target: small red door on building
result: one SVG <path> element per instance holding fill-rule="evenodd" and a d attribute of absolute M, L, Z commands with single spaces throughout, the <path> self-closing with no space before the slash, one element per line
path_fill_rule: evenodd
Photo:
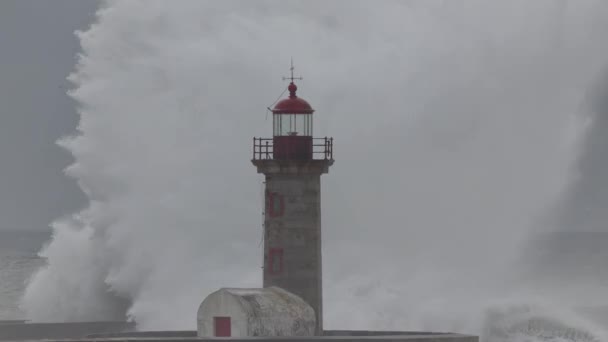
<path fill-rule="evenodd" d="M 231 318 L 229 317 L 214 317 L 214 327 L 215 337 L 231 337 Z"/>

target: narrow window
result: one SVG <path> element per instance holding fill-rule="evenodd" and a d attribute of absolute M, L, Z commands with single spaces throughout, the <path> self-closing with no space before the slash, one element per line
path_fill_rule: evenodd
<path fill-rule="evenodd" d="M 273 135 L 276 136 L 281 135 L 281 127 L 280 116 L 276 114 L 274 114 L 273 117 Z"/>
<path fill-rule="evenodd" d="M 281 274 L 283 271 L 283 249 L 281 248 L 270 248 L 269 251 L 269 263 L 268 267 L 270 275 L 271 274 Z"/>
<path fill-rule="evenodd" d="M 284 197 L 278 193 L 274 192 L 267 192 L 267 212 L 270 217 L 281 217 L 284 213 Z"/>
<path fill-rule="evenodd" d="M 289 135 L 288 132 L 290 132 L 290 123 L 289 116 L 286 114 L 278 114 L 280 119 L 280 126 L 281 128 L 279 136 L 285 136 Z"/>

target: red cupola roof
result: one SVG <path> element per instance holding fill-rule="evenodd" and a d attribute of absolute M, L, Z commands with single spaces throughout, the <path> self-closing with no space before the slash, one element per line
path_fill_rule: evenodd
<path fill-rule="evenodd" d="M 272 111 L 275 114 L 312 114 L 314 111 L 310 104 L 306 101 L 296 96 L 297 87 L 292 81 L 288 87 L 290 94 L 288 98 L 282 100 L 277 103 Z"/>

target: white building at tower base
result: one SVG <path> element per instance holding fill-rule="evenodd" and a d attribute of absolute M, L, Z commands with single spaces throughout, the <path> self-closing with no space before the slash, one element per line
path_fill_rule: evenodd
<path fill-rule="evenodd" d="M 223 288 L 211 294 L 201 303 L 197 315 L 197 336 L 202 337 L 245 337 L 268 336 L 314 336 L 316 327 L 315 313 L 311 306 L 302 299 L 295 295 L 277 287 L 251 289 Z"/>

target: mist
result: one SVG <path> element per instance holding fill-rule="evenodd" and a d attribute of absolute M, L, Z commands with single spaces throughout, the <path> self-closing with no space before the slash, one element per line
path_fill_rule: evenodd
<path fill-rule="evenodd" d="M 454 1 L 289 1 L 230 1 L 214 2 L 110 1 L 103 3 L 91 28 L 78 34 L 83 53 L 69 78 L 80 118 L 77 132 L 58 141 L 76 160 L 65 172 L 76 180 L 90 201 L 89 208 L 54 223 L 53 241 L 41 252 L 49 264 L 32 278 L 22 304 L 33 321 L 118 319 L 130 317 L 143 329 L 192 329 L 196 309 L 205 296 L 219 287 L 261 286 L 262 180 L 250 163 L 252 136 L 271 136 L 271 124 L 265 110 L 287 86 L 280 80 L 287 72 L 293 56 L 297 73 L 304 76 L 297 93 L 315 107 L 315 136 L 334 136 L 336 163 L 322 181 L 325 323 L 327 328 L 422 329 L 477 332 L 485 309 L 498 300 L 513 297 L 525 301 L 530 293 L 520 280 L 519 258 L 533 233 L 552 230 L 544 224 L 564 210 L 554 209 L 567 197 L 580 206 L 585 191 L 600 180 L 595 166 L 585 166 L 595 128 L 602 133 L 600 114 L 591 121 L 590 91 L 599 91 L 608 49 L 604 44 L 608 7 L 604 0 L 490 2 L 482 0 Z"/>
<path fill-rule="evenodd" d="M 584 105 L 585 111 L 580 120 L 585 122 L 585 133 L 580 144 L 576 162 L 573 166 L 572 173 L 572 180 L 567 193 L 558 203 L 560 214 L 556 218 L 555 228 L 561 231 L 580 232 L 597 232 L 608 233 L 607 216 L 604 204 L 608 202 L 608 188 L 604 181 L 605 172 L 608 166 L 608 162 L 605 157 L 608 149 L 608 139 L 605 133 L 608 128 L 608 69 L 604 68 L 598 72 L 598 79 L 594 81 L 588 92 Z"/>

